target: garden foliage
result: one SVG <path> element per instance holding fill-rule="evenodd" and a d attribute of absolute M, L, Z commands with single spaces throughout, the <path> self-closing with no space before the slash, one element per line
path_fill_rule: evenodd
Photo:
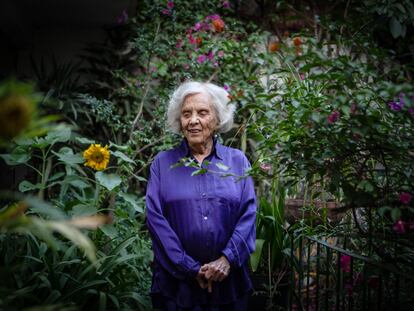
<path fill-rule="evenodd" d="M 182 82 L 188 79 L 211 81 L 225 88 L 237 109 L 234 129 L 221 137 L 226 145 L 242 149 L 250 158 L 260 204 L 258 212 L 258 251 L 252 261 L 254 268 L 273 274 L 288 256 L 284 208 L 286 198 L 300 195 L 311 200 L 334 200 L 349 213 L 341 225 L 333 229 L 325 216 L 323 229 L 343 233 L 345 229 L 356 238 L 355 247 L 362 252 L 368 249 L 375 258 L 413 266 L 412 237 L 414 230 L 413 150 L 414 90 L 409 80 L 413 70 L 377 42 L 375 36 L 376 26 L 367 31 L 366 19 L 375 26 L 377 15 L 387 13 L 392 37 L 404 37 L 412 24 L 412 16 L 404 18 L 395 13 L 401 6 L 373 6 L 369 0 L 349 8 L 344 1 L 334 14 L 315 19 L 315 24 L 294 34 L 278 31 L 276 36 L 260 27 L 292 8 L 283 0 L 267 14 L 267 20 L 255 23 L 240 19 L 238 1 L 139 1 L 136 16 L 121 15 L 118 27 L 108 30 L 109 41 L 103 46 L 90 46 L 83 55 L 86 66 L 56 66 L 51 76 L 39 67 L 35 81 L 42 95 L 35 93 L 29 85 L 15 82 L 3 83 L 0 89 L 0 121 L 11 104 L 21 108 L 21 122 L 0 131 L 0 138 L 4 151 L 1 157 L 10 167 L 27 166 L 27 177 L 10 192 L 3 193 L 0 214 L 0 275 L 0 308 L 19 309 L 31 306 L 104 309 L 149 309 L 149 298 L 151 250 L 144 223 L 144 197 L 149 165 L 158 152 L 172 147 L 180 138 L 171 134 L 165 127 L 165 113 L 170 94 Z M 87 84 L 74 79 L 74 73 L 84 75 Z M 346 14 L 354 18 L 352 23 L 346 24 Z M 409 2 L 402 9 L 413 12 Z M 369 11 L 369 16 L 361 15 L 364 9 Z"/>

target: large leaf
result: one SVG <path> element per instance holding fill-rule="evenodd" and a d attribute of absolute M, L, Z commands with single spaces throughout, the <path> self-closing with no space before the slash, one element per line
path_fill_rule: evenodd
<path fill-rule="evenodd" d="M 119 151 L 116 151 L 112 153 L 112 155 L 126 162 L 130 163 L 135 164 L 135 161 L 133 160 L 123 153 Z"/>
<path fill-rule="evenodd" d="M 144 212 L 142 206 L 141 207 L 138 203 L 138 197 L 135 195 L 127 193 L 121 192 L 117 194 L 122 197 L 126 202 L 130 203 L 137 212 L 142 213 Z"/>
<path fill-rule="evenodd" d="M 84 159 L 81 153 L 74 154 L 72 149 L 68 147 L 64 147 L 60 149 L 59 152 L 52 151 L 59 159 L 61 161 L 65 163 L 70 165 L 83 163 L 84 161 Z"/>
<path fill-rule="evenodd" d="M 403 31 L 401 23 L 394 17 L 393 16 L 390 20 L 390 28 L 391 34 L 392 34 L 394 38 L 396 38 L 403 35 Z"/>
<path fill-rule="evenodd" d="M 14 166 L 14 165 L 18 165 L 26 163 L 30 160 L 31 156 L 30 154 L 26 153 L 13 153 L 11 154 L 0 154 L 0 156 L 6 163 L 6 164 Z"/>
<path fill-rule="evenodd" d="M 36 184 L 36 185 L 26 180 L 24 180 L 19 184 L 18 188 L 20 192 L 25 192 L 37 189 L 41 189 L 41 184 Z"/>
<path fill-rule="evenodd" d="M 95 177 L 98 182 L 103 186 L 110 191 L 112 190 L 121 184 L 122 180 L 119 175 L 115 174 L 107 174 L 103 172 L 99 171 L 95 173 Z"/>
<path fill-rule="evenodd" d="M 56 128 L 52 131 L 51 131 L 46 135 L 45 140 L 48 144 L 53 144 L 59 142 L 66 142 L 70 139 L 71 135 L 71 129 L 65 125 L 61 125 Z"/>
<path fill-rule="evenodd" d="M 261 259 L 263 246 L 265 241 L 264 239 L 256 239 L 256 246 L 255 251 L 251 254 L 250 261 L 251 268 L 254 273 L 257 269 L 259 265 Z"/>

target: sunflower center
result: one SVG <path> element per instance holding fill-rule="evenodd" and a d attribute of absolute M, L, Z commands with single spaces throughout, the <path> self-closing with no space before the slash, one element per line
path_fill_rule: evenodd
<path fill-rule="evenodd" d="M 99 163 L 101 163 L 104 159 L 104 157 L 102 153 L 100 152 L 94 152 L 92 156 L 93 161 Z"/>

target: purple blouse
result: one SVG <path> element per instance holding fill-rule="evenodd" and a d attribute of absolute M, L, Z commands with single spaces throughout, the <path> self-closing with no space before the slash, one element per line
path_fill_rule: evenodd
<path fill-rule="evenodd" d="M 248 293 L 252 289 L 248 268 L 248 260 L 255 247 L 255 234 L 256 200 L 252 178 L 222 177 L 223 173 L 233 173 L 241 177 L 250 165 L 244 154 L 239 150 L 224 146 L 216 141 L 213 151 L 207 159 L 211 162 L 206 168 L 210 170 L 205 174 L 190 176 L 196 168 L 183 166 L 171 167 L 184 157 L 191 156 L 185 139 L 178 148 L 159 153 L 152 164 L 146 197 L 147 215 L 147 224 L 153 242 L 154 260 L 153 277 L 151 295 L 173 299 L 181 308 L 208 303 L 213 305 L 231 303 Z M 226 256 L 231 265 L 230 275 L 221 282 L 214 282 L 212 295 L 200 288 L 195 278 L 202 265 L 217 259 L 222 255 Z M 223 164 L 230 169 L 225 172 L 218 167 L 217 163 Z"/>

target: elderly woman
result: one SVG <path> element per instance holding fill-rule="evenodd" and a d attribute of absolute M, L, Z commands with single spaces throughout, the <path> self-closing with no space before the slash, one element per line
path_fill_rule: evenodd
<path fill-rule="evenodd" d="M 255 231 L 256 201 L 253 184 L 251 178 L 228 177 L 229 173 L 239 176 L 244 175 L 249 163 L 244 154 L 239 150 L 221 145 L 214 134 L 231 130 L 235 106 L 229 103 L 228 95 L 225 90 L 211 83 L 185 82 L 173 93 L 168 109 L 168 124 L 175 133 L 182 133 L 184 139 L 177 148 L 159 153 L 152 164 L 146 198 L 147 210 L 147 222 L 153 243 L 154 259 L 153 277 L 151 293 L 154 308 L 165 310 L 247 310 L 247 298 L 252 288 L 248 268 L 248 259 L 255 246 Z M 208 171 L 204 174 L 191 175 L 197 169 L 192 166 L 173 166 L 185 157 L 190 158 Z M 219 169 L 227 167 L 227 177 L 222 176 Z"/>

